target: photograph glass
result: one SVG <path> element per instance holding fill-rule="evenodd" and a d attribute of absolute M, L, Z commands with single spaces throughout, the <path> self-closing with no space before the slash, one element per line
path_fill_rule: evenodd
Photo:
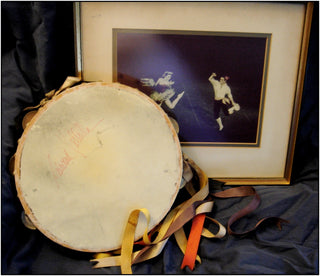
<path fill-rule="evenodd" d="M 113 29 L 113 80 L 138 89 L 149 96 L 161 106 L 168 115 L 176 121 L 179 127 L 179 138 L 182 146 L 240 146 L 259 147 L 262 125 L 266 78 L 271 35 L 258 33 L 198 32 L 125 29 Z"/>

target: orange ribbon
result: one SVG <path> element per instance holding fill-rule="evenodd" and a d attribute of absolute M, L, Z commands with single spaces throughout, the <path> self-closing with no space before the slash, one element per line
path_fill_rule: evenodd
<path fill-rule="evenodd" d="M 194 269 L 195 263 L 196 258 L 200 241 L 201 235 L 202 232 L 205 219 L 205 214 L 199 214 L 193 218 L 192 226 L 191 229 L 187 243 L 186 251 L 184 257 L 181 267 L 181 269 L 182 269 L 187 266 L 192 270 Z"/>

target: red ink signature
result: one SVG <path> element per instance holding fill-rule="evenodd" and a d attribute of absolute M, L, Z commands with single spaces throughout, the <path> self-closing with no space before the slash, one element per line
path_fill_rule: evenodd
<path fill-rule="evenodd" d="M 64 154 L 62 158 L 57 162 L 53 162 L 51 158 L 50 154 L 48 154 L 48 159 L 51 165 L 54 169 L 54 178 L 57 179 L 59 175 L 60 176 L 61 176 L 65 173 L 64 172 L 73 158 L 70 156 L 66 150 L 64 150 Z"/>
<path fill-rule="evenodd" d="M 68 137 L 71 142 L 78 148 L 83 139 L 90 133 L 90 129 L 88 128 L 84 128 L 80 126 L 77 124 L 76 124 L 66 133 L 68 133 Z"/>
<path fill-rule="evenodd" d="M 104 119 L 102 119 L 95 124 L 91 129 L 87 127 L 82 127 L 77 123 L 75 123 L 73 127 L 69 130 L 67 132 L 69 141 L 77 148 L 79 148 L 80 144 L 86 136 L 94 130 L 103 120 Z"/>
<path fill-rule="evenodd" d="M 62 176 L 65 170 L 68 166 L 70 162 L 73 158 L 70 156 L 66 150 L 64 150 L 64 155 L 57 164 L 57 162 L 55 162 L 55 169 L 59 176 Z"/>
<path fill-rule="evenodd" d="M 97 127 L 103 120 L 104 119 L 102 119 L 95 124 L 91 129 L 87 127 L 82 127 L 77 123 L 74 124 L 67 132 L 67 138 L 72 144 L 75 148 L 73 150 L 80 154 L 82 157 L 86 158 L 86 155 L 82 153 L 78 150 L 83 139 Z M 71 156 L 65 148 L 62 156 L 57 162 L 53 162 L 51 158 L 50 154 L 48 154 L 48 159 L 51 167 L 53 168 L 54 172 L 54 178 L 57 179 L 57 178 L 62 176 L 72 160 L 76 158 L 72 156 Z M 62 138 L 61 136 L 58 138 Z"/>

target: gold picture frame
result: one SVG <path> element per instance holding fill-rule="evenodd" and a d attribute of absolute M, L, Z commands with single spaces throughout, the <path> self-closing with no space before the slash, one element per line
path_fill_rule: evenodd
<path fill-rule="evenodd" d="M 228 185 L 288 185 L 290 181 L 304 79 L 313 7 L 313 2 L 126 2 L 78 2 L 74 4 L 75 24 L 76 66 L 77 74 L 84 81 L 101 81 L 108 82 L 119 81 L 117 58 L 120 47 L 117 42 L 117 34 L 122 32 L 127 33 L 152 33 L 184 35 L 180 40 L 196 37 L 201 39 L 210 36 L 229 37 L 246 36 L 259 36 L 266 34 L 267 45 L 263 64 L 259 105 L 256 111 L 259 124 L 254 126 L 259 129 L 259 143 L 225 143 L 215 142 L 201 144 L 201 137 L 198 143 L 188 143 L 181 142 L 182 150 L 202 168 L 209 177 L 224 182 Z M 235 43 L 226 39 L 225 45 Z M 240 123 L 243 127 L 243 131 L 246 132 L 246 124 Z M 237 70 L 248 70 L 246 66 Z M 206 80 L 210 86 L 207 75 Z"/>

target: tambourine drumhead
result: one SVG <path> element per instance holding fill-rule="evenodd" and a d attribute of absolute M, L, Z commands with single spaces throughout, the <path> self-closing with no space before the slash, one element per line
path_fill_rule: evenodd
<path fill-rule="evenodd" d="M 27 126 L 19 142 L 15 160 L 15 177 L 18 194 L 27 215 L 38 229 L 49 238 L 62 245 L 79 251 L 100 252 L 120 248 L 124 229 L 129 215 L 132 210 L 140 208 L 147 208 L 151 216 L 150 229 L 157 225 L 170 209 L 178 192 L 182 173 L 182 159 L 180 145 L 176 134 L 167 116 L 150 98 L 137 90 L 118 84 L 93 83 L 77 86 L 67 90 L 54 98 L 38 111 Z M 146 225 L 139 222 L 136 238 L 142 237 Z"/>

